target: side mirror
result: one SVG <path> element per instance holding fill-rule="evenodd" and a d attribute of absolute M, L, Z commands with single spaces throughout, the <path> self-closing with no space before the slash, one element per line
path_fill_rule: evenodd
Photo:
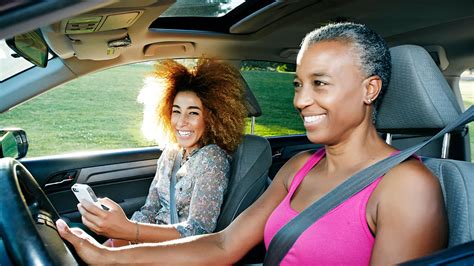
<path fill-rule="evenodd" d="M 35 30 L 30 32 L 18 35 L 6 40 L 6 44 L 19 56 L 24 58 L 33 64 L 42 68 L 46 67 L 48 60 L 48 47 L 39 30 Z"/>
<path fill-rule="evenodd" d="M 26 133 L 24 130 L 17 128 L 10 128 L 8 129 L 0 129 L 0 158 L 10 157 L 12 158 L 19 159 L 25 157 L 27 153 L 28 147 L 28 142 Z"/>

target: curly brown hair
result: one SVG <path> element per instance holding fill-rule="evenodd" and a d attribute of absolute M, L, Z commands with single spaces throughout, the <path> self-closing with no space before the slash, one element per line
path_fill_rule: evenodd
<path fill-rule="evenodd" d="M 178 92 L 187 91 L 194 92 L 201 101 L 204 107 L 205 130 L 203 135 L 200 140 L 200 145 L 216 144 L 230 154 L 235 151 L 242 139 L 244 133 L 245 123 L 245 118 L 247 115 L 244 98 L 244 87 L 241 75 L 238 70 L 226 63 L 217 61 L 212 59 L 199 59 L 195 67 L 189 69 L 174 60 L 167 60 L 159 61 L 155 66 L 155 72 L 152 74 L 161 81 L 164 89 L 161 100 L 156 110 L 157 117 L 161 119 L 163 128 L 169 136 L 171 141 L 175 143 L 177 142 L 174 130 L 171 126 L 171 118 L 173 101 Z"/>

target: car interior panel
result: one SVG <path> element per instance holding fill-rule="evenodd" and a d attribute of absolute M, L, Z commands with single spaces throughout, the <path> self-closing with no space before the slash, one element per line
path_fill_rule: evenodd
<path fill-rule="evenodd" d="M 164 59 L 176 59 L 191 65 L 199 58 L 208 57 L 227 62 L 241 70 L 248 114 L 246 131 L 241 143 L 232 155 L 230 178 L 215 231 L 221 231 L 263 194 L 279 170 L 290 158 L 304 151 L 314 151 L 324 146 L 310 142 L 302 127 L 270 123 L 293 115 L 302 124 L 295 108 L 284 111 L 277 100 L 285 97 L 275 87 L 276 75 L 281 74 L 289 81 L 284 90 L 293 94 L 294 65 L 300 48 L 300 42 L 307 32 L 332 22 L 354 22 L 367 25 L 382 36 L 390 48 L 392 68 L 391 80 L 381 103 L 375 122 L 376 130 L 386 142 L 401 150 L 427 140 L 455 119 L 474 102 L 474 86 L 464 89 L 463 83 L 474 84 L 474 30 L 474 1 L 396 1 L 376 2 L 369 0 L 263 0 L 230 1 L 144 0 L 70 1 L 49 0 L 45 1 L 10 1 L 0 3 L 0 72 L 6 73 L 17 61 L 2 62 L 4 58 L 22 59 L 20 53 L 9 49 L 5 40 L 38 29 L 49 50 L 47 65 L 43 68 L 31 64 L 25 69 L 11 75 L 0 74 L 0 245 L 0 265 L 73 265 L 82 263 L 70 246 L 63 243 L 51 221 L 61 217 L 69 223 L 84 227 L 71 186 L 76 183 L 89 184 L 98 197 L 107 197 L 119 203 L 128 217 L 144 204 L 162 152 L 162 147 L 143 140 L 143 135 L 124 127 L 119 132 L 140 144 L 135 147 L 101 148 L 91 145 L 88 150 L 80 150 L 80 142 L 104 141 L 84 133 L 73 151 L 62 149 L 69 131 L 53 118 L 48 127 L 64 133 L 57 135 L 28 139 L 29 149 L 33 151 L 47 138 L 57 151 L 46 155 L 5 156 L 2 147 L 3 134 L 21 126 L 30 138 L 29 132 L 43 129 L 35 125 L 11 125 L 9 121 L 36 120 L 39 125 L 47 108 L 68 110 L 70 106 L 61 103 L 70 99 L 83 117 L 89 102 L 98 102 L 97 117 L 84 117 L 84 121 L 99 125 L 99 130 L 106 131 L 114 121 L 97 118 L 100 113 L 107 113 L 105 104 L 118 94 L 114 89 L 123 85 L 130 74 L 119 76 L 133 68 L 116 69 L 133 66 L 139 75 L 137 83 L 126 89 L 134 105 L 139 106 L 141 119 L 143 109 L 135 95 L 146 83 L 155 62 Z M 472 265 L 474 261 L 474 136 L 472 124 L 460 127 L 416 152 L 421 160 L 440 181 L 449 224 L 449 245 L 445 250 L 407 262 L 403 265 L 451 264 Z M 30 103 L 57 91 L 69 90 L 69 99 L 58 97 L 44 102 L 43 109 L 29 111 Z M 248 253 L 238 264 L 262 263 L 266 248 L 261 244 Z M 89 78 L 82 86 L 107 94 L 74 96 L 83 88 L 73 82 Z M 274 77 L 253 83 L 243 74 L 247 71 L 262 75 L 270 71 Z M 110 70 L 117 70 L 109 84 L 96 84 L 96 78 Z M 122 105 L 123 110 L 109 112 L 121 117 L 129 108 Z M 244 65 L 249 61 L 269 63 L 264 65 Z M 80 128 L 68 130 L 87 132 L 91 127 Z M 24 117 L 14 117 L 22 107 Z M 104 237 L 92 234 L 102 241 Z M 76 119 L 65 117 L 75 123 Z"/>

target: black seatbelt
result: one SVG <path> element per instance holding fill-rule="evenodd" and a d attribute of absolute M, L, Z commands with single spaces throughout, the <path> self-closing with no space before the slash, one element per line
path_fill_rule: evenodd
<path fill-rule="evenodd" d="M 312 204 L 291 220 L 276 233 L 269 245 L 264 261 L 264 265 L 278 265 L 302 233 L 324 215 L 339 205 L 371 184 L 374 180 L 383 175 L 393 167 L 404 161 L 411 156 L 417 151 L 429 143 L 458 127 L 466 124 L 474 120 L 474 107 L 472 106 L 463 113 L 455 120 L 434 136 L 426 141 L 406 149 L 402 151 L 356 173 L 334 189 Z"/>

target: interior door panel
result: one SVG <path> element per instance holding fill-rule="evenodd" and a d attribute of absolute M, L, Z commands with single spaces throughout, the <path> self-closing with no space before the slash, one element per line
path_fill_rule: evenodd
<path fill-rule="evenodd" d="M 80 216 L 76 206 L 78 202 L 70 188 L 75 183 L 89 184 L 98 197 L 108 197 L 121 205 L 128 217 L 143 204 L 147 196 L 150 184 L 155 174 L 157 160 L 161 154 L 161 149 L 154 148 L 145 148 L 64 155 L 21 160 L 44 190 L 50 200 L 62 217 L 71 222 L 80 223 Z"/>

